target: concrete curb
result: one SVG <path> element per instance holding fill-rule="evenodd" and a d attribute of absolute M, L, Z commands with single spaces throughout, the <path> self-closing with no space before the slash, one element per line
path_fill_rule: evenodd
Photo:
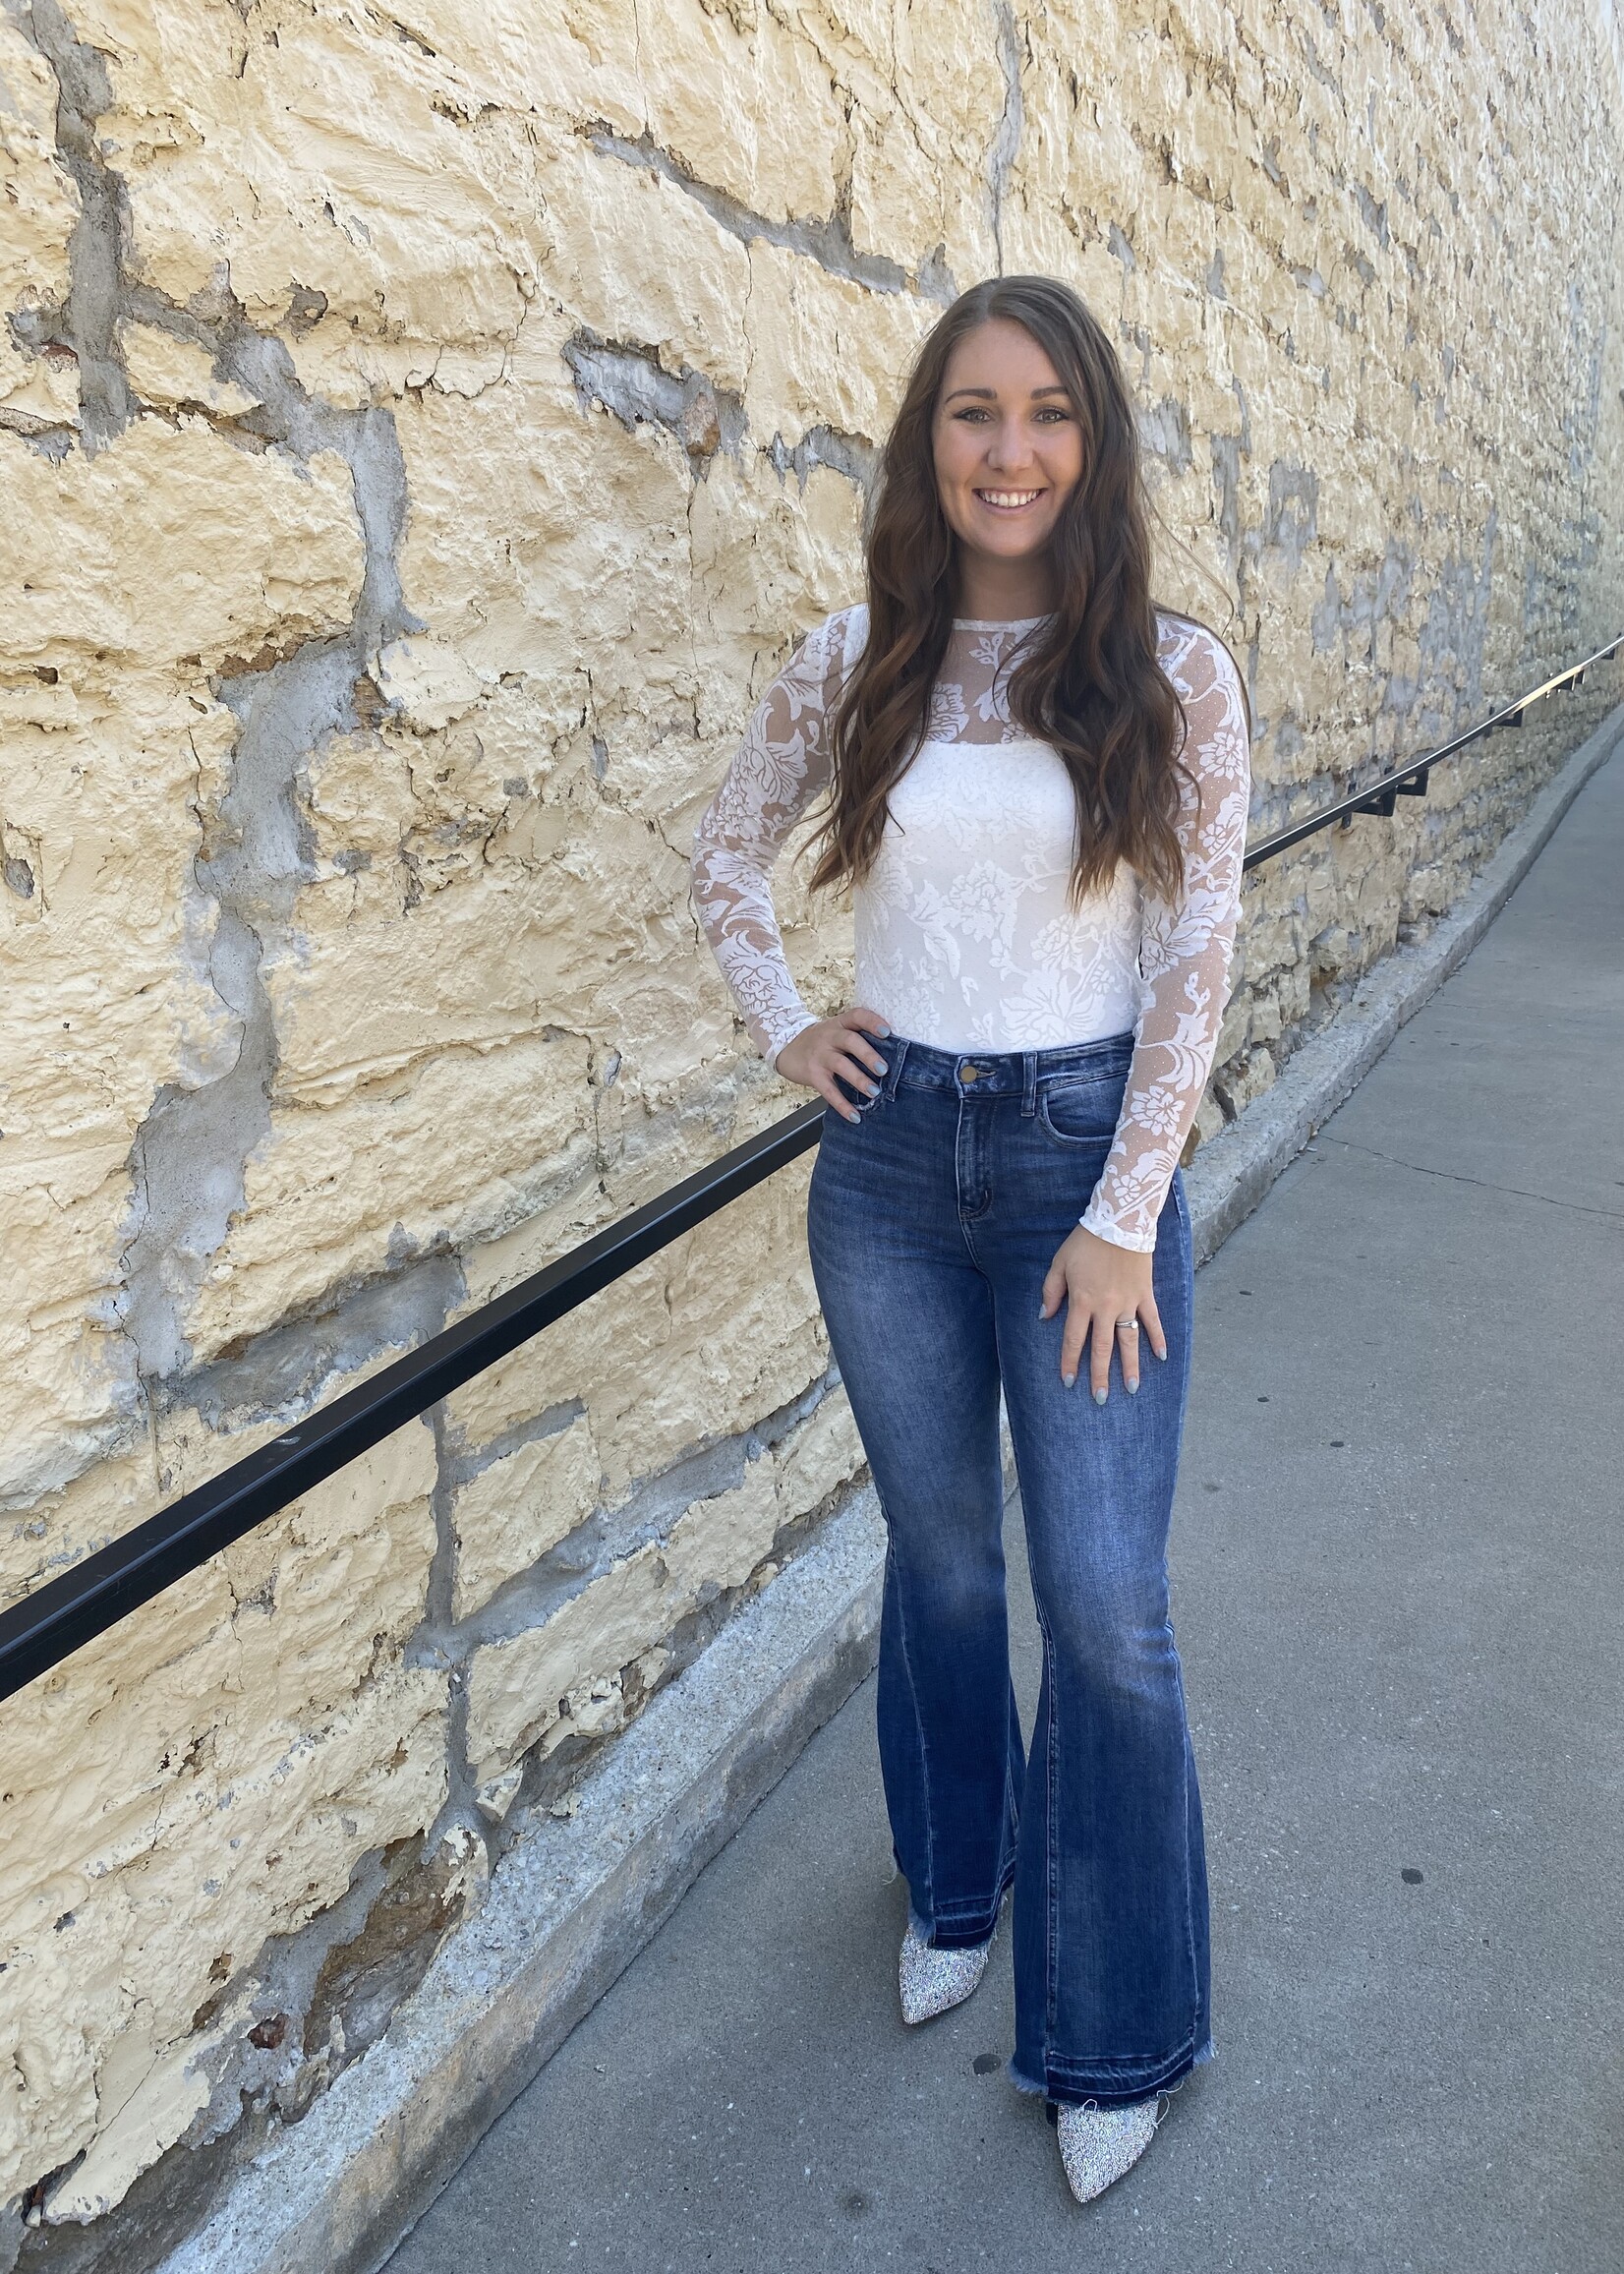
<path fill-rule="evenodd" d="M 162 2274 L 375 2274 L 478 2140 L 669 1915 L 693 1881 L 874 1664 L 885 1537 L 872 1489 L 864 1489 L 643 1714 L 579 1787 L 575 1818 L 533 1824 L 500 1861 L 479 1915 L 449 1939 L 381 2040 L 238 2176 L 203 2227 L 162 2260 Z M 1469 954 L 1624 729 L 1622 705 L 1562 768 L 1461 903 L 1421 945 L 1395 954 L 1364 981 L 1351 1006 L 1292 1057 L 1276 1085 L 1199 1153 L 1189 1174 L 1197 1261 L 1207 1260 L 1373 1064 L 1403 1024 Z"/>
<path fill-rule="evenodd" d="M 1276 1083 L 1199 1151 L 1187 1174 L 1195 1260 L 1204 1263 L 1259 1203 L 1272 1184 L 1365 1075 L 1412 1016 L 1465 960 L 1526 874 L 1584 786 L 1611 754 L 1624 729 L 1621 704 L 1563 765 L 1463 898 L 1422 943 L 1397 951 L 1367 975 L 1347 1007 L 1291 1056 Z"/>

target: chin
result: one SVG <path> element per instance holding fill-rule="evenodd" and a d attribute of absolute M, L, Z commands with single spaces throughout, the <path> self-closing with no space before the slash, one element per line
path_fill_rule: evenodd
<path fill-rule="evenodd" d="M 1052 525 L 1038 532 L 1010 529 L 996 529 L 978 537 L 975 541 L 978 550 L 1005 559 L 1024 559 L 1045 552 L 1052 540 L 1054 532 Z"/>

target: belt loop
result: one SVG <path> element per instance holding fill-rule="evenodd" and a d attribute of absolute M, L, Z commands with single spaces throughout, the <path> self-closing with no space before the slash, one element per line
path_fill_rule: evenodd
<path fill-rule="evenodd" d="M 1032 1117 L 1035 1113 L 1038 1053 L 1030 1051 L 1022 1053 L 1023 1082 L 1021 1108 L 1021 1117 Z"/>
<path fill-rule="evenodd" d="M 881 1082 L 881 1092 L 890 1103 L 895 1101 L 900 1072 L 909 1046 L 906 1040 L 892 1034 L 882 1038 L 875 1038 L 876 1046 L 887 1061 L 887 1072 Z"/>

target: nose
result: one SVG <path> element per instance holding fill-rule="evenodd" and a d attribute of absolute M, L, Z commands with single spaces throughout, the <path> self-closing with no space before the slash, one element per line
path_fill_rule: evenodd
<path fill-rule="evenodd" d="M 1031 464 L 1032 456 L 1029 439 L 1022 422 L 1017 416 L 1013 415 L 1000 421 L 989 439 L 987 458 L 990 467 L 1001 472 L 1013 472 Z"/>

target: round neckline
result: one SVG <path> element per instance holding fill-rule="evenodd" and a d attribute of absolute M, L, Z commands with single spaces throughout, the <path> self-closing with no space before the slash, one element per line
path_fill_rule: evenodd
<path fill-rule="evenodd" d="M 1048 620 L 1055 612 L 1046 612 L 1037 615 L 1015 619 L 975 619 L 952 618 L 952 628 L 956 630 L 986 631 L 1011 631 L 1031 628 Z"/>

